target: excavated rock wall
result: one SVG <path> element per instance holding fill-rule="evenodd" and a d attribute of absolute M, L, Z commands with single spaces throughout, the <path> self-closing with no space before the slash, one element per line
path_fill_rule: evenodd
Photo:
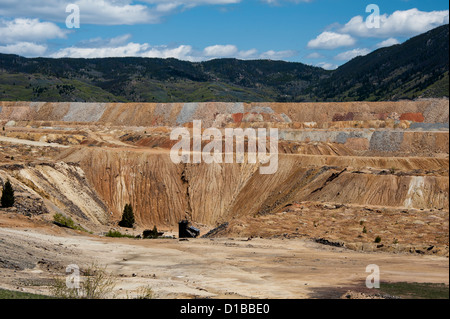
<path fill-rule="evenodd" d="M 385 153 L 409 153 L 413 154 L 436 153 L 440 153 L 449 154 L 449 135 L 448 131 L 416 131 L 394 130 L 385 130 L 361 129 L 359 130 L 280 130 L 279 138 L 283 140 L 301 142 L 322 142 L 343 144 L 350 149 L 361 151 L 369 151 Z"/>
<path fill-rule="evenodd" d="M 430 99 L 426 100 L 390 102 L 299 103 L 124 103 L 56 103 L 34 102 L 0 102 L 0 122 L 31 121 L 51 121 L 61 123 L 90 123 L 111 126 L 139 126 L 143 127 L 158 126 L 191 126 L 193 120 L 201 119 L 203 129 L 212 126 L 218 127 L 237 126 L 278 127 L 280 131 L 280 139 L 301 142 L 318 142 L 339 143 L 354 151 L 369 152 L 364 155 L 399 155 L 411 154 L 429 156 L 449 153 L 449 101 L 445 99 Z"/>
<path fill-rule="evenodd" d="M 449 123 L 449 101 L 445 99 L 429 99 L 427 100 L 391 102 L 351 102 L 329 103 L 233 103 L 221 102 L 199 103 L 82 103 L 75 102 L 59 103 L 33 102 L 0 102 L 0 120 L 29 121 L 33 120 L 77 122 L 95 122 L 112 125 L 143 126 L 174 126 L 181 125 L 191 122 L 195 119 L 201 119 L 205 126 L 212 126 L 218 115 L 222 114 L 225 122 L 233 121 L 238 123 L 243 121 L 307 122 L 321 123 L 347 121 L 392 120 L 404 120 L 421 123 Z"/>
<path fill-rule="evenodd" d="M 260 215 L 273 213 L 292 203 L 304 201 L 327 202 L 342 204 L 375 205 L 421 209 L 435 208 L 448 210 L 449 189 L 448 172 L 441 170 L 448 166 L 448 158 L 386 158 L 292 155 L 280 154 L 278 171 L 272 175 L 260 175 L 257 164 L 176 164 L 172 163 L 167 152 L 156 153 L 149 151 L 121 151 L 96 148 L 69 149 L 65 155 L 66 161 L 78 161 L 86 174 L 86 178 L 112 211 L 114 219 L 118 220 L 126 203 L 132 203 L 138 224 L 150 227 L 154 225 L 175 227 L 180 219 L 187 218 L 196 222 L 212 226 L 228 221 L 234 217 Z"/>
<path fill-rule="evenodd" d="M 341 204 L 398 207 L 408 209 L 449 209 L 448 152 L 449 143 L 448 124 L 448 100 L 423 100 L 417 101 L 383 102 L 310 103 L 172 103 L 165 104 L 137 103 L 58 103 L 0 102 L 0 122 L 4 125 L 9 122 L 46 121 L 56 123 L 80 123 L 105 126 L 167 126 L 188 126 L 195 119 L 202 119 L 202 127 L 253 124 L 280 127 L 280 138 L 288 141 L 330 143 L 342 145 L 342 149 L 362 152 L 368 156 L 352 156 L 350 151 L 343 156 L 329 155 L 279 154 L 278 172 L 271 175 L 260 175 L 258 164 L 173 164 L 166 149 L 136 148 L 72 147 L 62 153 L 60 160 L 66 163 L 78 163 L 80 167 L 70 165 L 25 167 L 12 173 L 6 170 L 3 175 L 12 177 L 38 194 L 44 201 L 83 219 L 106 223 L 112 211 L 112 219 L 119 220 L 125 204 L 132 203 L 138 224 L 148 227 L 161 226 L 175 227 L 180 219 L 187 218 L 198 223 L 213 226 L 239 216 L 256 216 L 274 213 L 295 202 L 309 201 Z M 365 121 L 376 123 L 376 128 L 357 128 L 353 126 Z M 397 153 L 405 153 L 407 157 L 387 157 Z M 431 153 L 422 159 L 416 155 Z M 142 140 L 141 147 L 151 142 Z M 439 152 L 445 155 L 431 157 Z M 391 126 L 383 128 L 383 122 Z"/>
<path fill-rule="evenodd" d="M 10 180 L 15 191 L 16 202 L 15 207 L 18 213 L 24 214 L 28 216 L 51 212 L 54 213 L 61 213 L 72 218 L 89 230 L 92 225 L 105 224 L 109 221 L 109 214 L 107 206 L 100 198 L 88 182 L 83 171 L 78 165 L 70 164 L 63 162 L 57 163 L 27 164 L 4 165 L 0 166 L 0 184 L 2 185 L 6 180 Z"/>

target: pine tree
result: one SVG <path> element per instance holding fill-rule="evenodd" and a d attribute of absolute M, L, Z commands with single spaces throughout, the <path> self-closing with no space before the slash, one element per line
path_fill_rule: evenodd
<path fill-rule="evenodd" d="M 123 212 L 122 219 L 119 223 L 119 226 L 128 228 L 132 228 L 135 222 L 133 210 L 131 204 L 126 204 Z"/>
<path fill-rule="evenodd" d="M 14 191 L 11 184 L 9 180 L 8 179 L 4 186 L 1 199 L 1 206 L 5 208 L 13 206 L 15 201 L 14 195 Z"/>

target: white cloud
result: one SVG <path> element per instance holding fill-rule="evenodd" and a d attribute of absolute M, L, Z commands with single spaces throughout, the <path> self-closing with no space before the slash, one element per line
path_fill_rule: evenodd
<path fill-rule="evenodd" d="M 170 48 L 166 46 L 153 47 L 146 51 L 139 55 L 145 57 L 158 58 L 174 58 L 187 61 L 196 62 L 201 60 L 190 45 L 181 45 L 174 48 Z"/>
<path fill-rule="evenodd" d="M 449 23 L 449 10 L 425 12 L 415 8 L 410 10 L 400 11 L 396 11 L 390 15 L 386 14 L 380 15 L 380 28 L 368 28 L 363 17 L 361 16 L 355 16 L 338 31 L 355 36 L 362 37 L 389 37 L 402 36 L 406 37 L 413 36 L 423 33 L 441 25 Z"/>
<path fill-rule="evenodd" d="M 156 7 L 156 11 L 161 12 L 170 12 L 174 10 L 180 6 L 180 4 L 178 3 L 171 2 L 169 3 L 162 3 L 157 5 Z"/>
<path fill-rule="evenodd" d="M 130 42 L 125 45 L 123 45 L 116 47 L 70 47 L 61 49 L 51 55 L 51 57 L 58 58 L 66 57 L 77 58 L 93 58 L 116 57 L 139 56 L 150 47 L 146 44 L 142 44 Z"/>
<path fill-rule="evenodd" d="M 351 46 L 355 44 L 356 40 L 348 34 L 344 34 L 326 31 L 317 36 L 315 39 L 308 41 L 307 47 L 313 49 L 334 49 L 340 47 Z"/>
<path fill-rule="evenodd" d="M 55 58 L 69 57 L 78 58 L 128 57 L 129 56 L 163 58 L 175 58 L 181 60 L 196 62 L 218 58 L 224 58 L 231 57 L 241 59 L 281 59 L 293 56 L 297 52 L 288 50 L 284 51 L 278 51 L 270 50 L 266 52 L 260 53 L 255 49 L 241 51 L 234 45 L 214 45 L 206 47 L 202 50 L 196 50 L 190 45 L 182 45 L 171 47 L 166 45 L 154 46 L 147 43 L 142 43 L 126 42 L 131 38 L 128 34 L 109 39 L 96 38 L 81 42 L 76 46 L 63 48 L 49 55 Z"/>
<path fill-rule="evenodd" d="M 358 56 L 362 56 L 366 55 L 371 52 L 370 50 L 365 48 L 361 49 L 359 48 L 358 48 L 344 52 L 341 53 L 336 56 L 335 57 L 336 60 L 347 61 L 352 59 Z"/>
<path fill-rule="evenodd" d="M 290 57 L 295 56 L 296 52 L 292 50 L 277 51 L 273 50 L 269 50 L 265 52 L 260 53 L 255 49 L 240 51 L 236 46 L 232 45 L 216 45 L 205 48 L 203 51 L 202 57 L 198 57 L 202 60 L 216 58 L 224 58 L 231 57 L 241 59 L 262 59 L 279 60 Z"/>
<path fill-rule="evenodd" d="M 394 45 L 401 43 L 396 39 L 394 38 L 390 38 L 376 44 L 376 48 L 388 47 Z"/>
<path fill-rule="evenodd" d="M 27 57 L 33 57 L 44 56 L 44 55 L 47 50 L 47 46 L 33 43 L 29 42 L 18 42 L 18 43 L 3 45 L 5 46 L 0 46 L 0 53 L 11 54 L 15 54 Z"/>
<path fill-rule="evenodd" d="M 278 51 L 270 50 L 263 53 L 258 57 L 261 59 L 280 60 L 282 59 L 291 57 L 297 54 L 296 53 L 296 52 L 292 50 Z"/>
<path fill-rule="evenodd" d="M 98 0 L 94 1 L 90 0 L 78 0 L 73 2 L 80 7 L 80 17 L 81 23 L 108 25 L 130 25 L 142 23 L 157 23 L 159 20 L 159 15 L 151 12 L 147 6 L 139 4 L 131 4 L 131 1 Z"/>
<path fill-rule="evenodd" d="M 203 51 L 205 56 L 210 57 L 227 57 L 235 55 L 238 51 L 237 47 L 233 45 L 213 45 L 215 46 L 210 46 L 205 48 Z"/>
<path fill-rule="evenodd" d="M 311 53 L 304 57 L 307 59 L 320 59 L 324 57 L 324 56 L 319 53 L 316 52 L 312 52 L 314 53 Z"/>
<path fill-rule="evenodd" d="M 65 11 L 67 4 L 72 3 L 78 5 L 80 9 L 80 16 L 81 24 L 114 25 L 130 25 L 146 23 L 159 23 L 163 17 L 174 13 L 178 10 L 182 10 L 204 5 L 228 5 L 241 2 L 241 0 L 143 0 L 139 1 L 135 0 L 74 0 L 70 1 L 64 0 L 0 0 L 0 16 L 16 18 L 17 17 L 40 17 L 41 19 L 58 22 L 64 22 L 68 14 Z"/>
<path fill-rule="evenodd" d="M 125 34 L 113 38 L 105 39 L 104 39 L 100 37 L 80 41 L 79 45 L 82 47 L 90 48 L 103 47 L 118 47 L 126 44 L 127 42 L 132 36 L 131 34 Z"/>
<path fill-rule="evenodd" d="M 259 52 L 255 49 L 251 49 L 249 50 L 243 51 L 239 51 L 237 55 L 238 58 L 243 59 L 252 59 L 257 57 L 258 53 Z"/>
<path fill-rule="evenodd" d="M 337 68 L 338 66 L 334 64 L 326 62 L 321 62 L 315 65 L 319 67 L 320 67 L 326 70 L 333 70 Z"/>
<path fill-rule="evenodd" d="M 66 38 L 66 31 L 61 30 L 56 24 L 49 22 L 40 22 L 39 19 L 31 19 L 17 18 L 13 20 L 8 20 L 0 19 L 0 43 L 13 43 L 35 41 L 40 41 L 57 38 Z"/>
<path fill-rule="evenodd" d="M 312 0 L 261 0 L 261 1 L 271 5 L 280 5 L 281 2 L 286 2 L 297 3 L 306 3 L 314 1 Z"/>
<path fill-rule="evenodd" d="M 186 6 L 190 7 L 204 5 L 224 5 L 240 3 L 242 1 L 240 0 L 141 0 L 141 2 L 143 2 L 148 3 L 153 5 L 170 4 L 176 4 L 182 6 Z"/>
<path fill-rule="evenodd" d="M 80 9 L 80 17 L 81 23 L 90 24 L 113 25 L 128 24 L 151 23 L 155 23 L 159 21 L 160 14 L 153 12 L 147 6 L 140 4 L 133 4 L 131 0 L 75 0 L 69 2 L 65 0 L 23 0 L 19 1 L 9 0 L 0 0 L 0 16 L 9 17 L 39 17 L 45 20 L 60 22 L 64 22 L 69 14 L 65 11 L 67 4 L 72 3 L 78 5 Z"/>

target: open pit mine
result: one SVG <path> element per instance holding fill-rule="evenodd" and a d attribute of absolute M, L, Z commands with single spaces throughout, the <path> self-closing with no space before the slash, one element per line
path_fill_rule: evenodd
<path fill-rule="evenodd" d="M 228 294 L 246 297 L 313 297 L 320 287 L 345 287 L 365 279 L 365 265 L 386 261 L 386 280 L 448 283 L 449 205 L 449 99 L 425 99 L 413 101 L 382 102 L 304 103 L 78 103 L 0 102 L 0 188 L 9 180 L 15 192 L 15 205 L 9 208 L 1 208 L 0 228 L 3 239 L 0 244 L 6 253 L 0 255 L 1 271 L 40 269 L 62 269 L 69 257 L 58 257 L 57 251 L 42 244 L 48 254 L 32 244 L 36 241 L 51 240 L 39 232 L 71 239 L 86 235 L 85 241 L 106 240 L 103 236 L 110 228 L 137 235 L 154 226 L 177 239 L 179 221 L 187 220 L 200 231 L 201 238 L 180 242 L 174 239 L 159 239 L 148 241 L 134 251 L 130 247 L 103 260 L 118 274 L 129 279 L 128 288 L 134 278 L 125 253 L 151 258 L 145 247 L 165 244 L 171 260 L 151 283 L 159 297 L 222 297 Z M 223 134 L 227 128 L 278 129 L 278 168 L 273 174 L 260 174 L 260 162 L 204 163 L 173 163 L 169 152 L 178 141 L 169 138 L 173 129 L 182 127 L 192 132 L 194 120 L 201 120 L 202 128 L 218 128 Z M 190 243 L 192 253 L 209 252 L 211 257 L 198 256 L 198 268 L 183 270 L 197 279 L 194 287 L 184 280 L 174 269 L 174 250 L 186 252 Z M 334 263 L 333 254 L 351 257 L 361 269 L 350 268 L 341 281 L 312 262 L 321 258 Z M 297 263 L 287 257 L 288 251 L 283 251 L 283 256 L 268 256 L 268 251 L 289 248 L 298 256 L 310 251 L 310 268 L 319 267 L 320 279 L 310 269 L 306 278 L 294 274 Z M 135 223 L 134 229 L 123 229 L 117 225 L 128 202 L 133 208 Z M 55 213 L 71 219 L 85 231 L 62 229 L 52 223 Z M 247 266 L 229 258 L 254 258 L 242 251 L 251 242 L 259 259 L 266 244 L 270 249 L 264 252 L 264 260 L 248 260 Z M 275 276 L 270 272 L 274 259 L 285 260 L 290 270 Z M 225 269 L 221 275 L 211 274 L 207 267 L 211 263 L 223 263 Z M 10 247 L 20 246 L 15 237 L 32 246 L 30 255 Z M 101 248 L 67 240 L 64 245 L 90 246 L 96 257 L 102 255 Z M 221 246 L 235 250 L 232 257 L 214 255 Z M 251 276 L 244 280 L 253 264 L 256 270 L 260 262 L 268 265 L 261 274 L 254 269 Z M 18 234 L 20 229 L 34 229 L 39 235 L 28 233 L 24 238 Z M 163 252 L 159 251 L 152 271 L 158 271 Z M 114 245 L 135 245 L 133 239 L 121 239 Z M 14 286 L 14 275 L 1 283 L 5 287 Z M 428 273 L 425 277 L 408 277 L 408 274 Z M 168 279 L 176 281 L 176 289 L 167 285 Z M 225 278 L 233 278 L 233 288 L 225 283 Z M 45 292 L 45 288 L 35 286 L 34 291 Z M 397 261 L 388 264 L 389 255 Z M 146 272 L 141 263 L 138 272 Z M 407 270 L 399 275 L 400 270 L 403 265 Z M 288 284 L 300 280 L 298 286 Z"/>

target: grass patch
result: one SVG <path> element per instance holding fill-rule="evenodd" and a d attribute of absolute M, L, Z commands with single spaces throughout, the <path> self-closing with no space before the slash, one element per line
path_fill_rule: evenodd
<path fill-rule="evenodd" d="M 138 289 L 137 294 L 136 296 L 127 296 L 128 299 L 153 299 L 154 297 L 154 293 L 152 289 L 148 286 L 143 286 Z"/>
<path fill-rule="evenodd" d="M 121 238 L 136 238 L 135 236 L 127 234 L 120 233 L 119 231 L 112 230 L 108 230 L 110 231 L 106 234 L 105 235 L 106 237 Z"/>
<path fill-rule="evenodd" d="M 407 299 L 449 299 L 449 286 L 445 284 L 427 283 L 409 283 L 405 282 L 387 283 L 382 282 L 380 289 L 383 292 L 393 296 L 396 296 Z"/>
<path fill-rule="evenodd" d="M 52 297 L 48 296 L 35 294 L 22 292 L 14 291 L 3 289 L 0 288 L 0 299 L 53 299 Z"/>
<path fill-rule="evenodd" d="M 88 232 L 88 231 L 79 225 L 76 225 L 74 221 L 69 217 L 67 217 L 59 213 L 56 213 L 54 216 L 54 223 L 59 226 L 62 227 L 66 227 L 71 229 L 78 230 L 86 232 Z"/>

